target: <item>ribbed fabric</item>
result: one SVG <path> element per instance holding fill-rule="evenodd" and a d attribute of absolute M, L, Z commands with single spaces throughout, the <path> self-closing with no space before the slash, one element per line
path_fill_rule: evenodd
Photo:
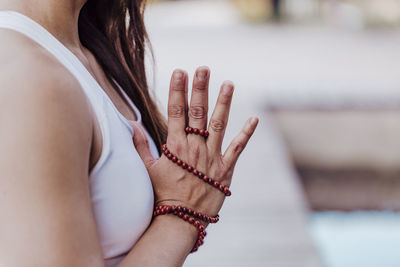
<path fill-rule="evenodd" d="M 101 129 L 103 145 L 101 155 L 99 160 L 89 174 L 91 199 L 96 222 L 107 267 L 112 267 L 117 265 L 135 244 L 148 226 L 152 217 L 153 203 L 153 189 L 147 171 L 134 146 L 132 140 L 133 129 L 129 122 L 117 109 L 111 100 L 101 87 L 76 56 L 43 27 L 25 15 L 12 11 L 0 11 L 0 27 L 16 31 L 30 38 L 42 46 L 73 74 L 88 98 L 94 110 Z M 141 124 L 141 113 L 122 90 L 124 96 L 136 113 L 137 121 Z M 159 157 L 155 144 L 147 133 L 153 155 Z"/>

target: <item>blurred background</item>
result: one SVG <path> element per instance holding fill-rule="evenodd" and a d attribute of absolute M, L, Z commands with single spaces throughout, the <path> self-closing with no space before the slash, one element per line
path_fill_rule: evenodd
<path fill-rule="evenodd" d="M 202 266 L 299 267 L 400 267 L 400 166 L 400 0 L 179 0 L 150 2 L 146 12 L 146 21 L 154 52 L 155 64 L 148 62 L 151 83 L 163 107 L 166 107 L 170 75 L 175 68 L 186 69 L 192 77 L 197 66 L 206 65 L 211 68 L 210 105 L 214 105 L 220 85 L 225 80 L 233 80 L 236 86 L 230 121 L 226 135 L 225 148 L 250 115 L 260 116 L 260 126 L 237 165 L 232 186 L 233 196 L 227 200 L 221 214 L 222 222 L 209 227 L 206 243 L 197 253 L 188 257 L 186 267 Z"/>

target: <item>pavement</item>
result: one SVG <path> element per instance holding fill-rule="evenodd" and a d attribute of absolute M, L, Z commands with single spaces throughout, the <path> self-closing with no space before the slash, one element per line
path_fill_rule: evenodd
<path fill-rule="evenodd" d="M 237 165 L 232 186 L 233 196 L 226 201 L 221 213 L 221 223 L 209 227 L 205 245 L 196 253 L 188 257 L 185 267 L 207 266 L 226 267 L 246 266 L 253 267 L 316 267 L 322 266 L 318 253 L 310 237 L 308 228 L 309 212 L 284 142 L 267 111 L 269 105 L 299 105 L 313 103 L 331 105 L 342 103 L 383 103 L 395 105 L 400 102 L 400 74 L 400 38 L 397 31 L 375 32 L 358 32 L 321 25 L 298 25 L 248 24 L 242 21 L 236 10 L 227 1 L 198 1 L 177 1 L 150 5 L 146 14 L 146 21 L 154 51 L 156 65 L 148 70 L 155 77 L 151 84 L 163 107 L 166 107 L 170 75 L 175 68 L 186 69 L 192 76 L 197 66 L 208 65 L 212 72 L 210 88 L 210 103 L 215 103 L 219 87 L 224 80 L 233 80 L 236 87 L 229 124 L 227 129 L 224 148 L 238 132 L 248 117 L 256 115 L 260 118 L 259 127 Z"/>

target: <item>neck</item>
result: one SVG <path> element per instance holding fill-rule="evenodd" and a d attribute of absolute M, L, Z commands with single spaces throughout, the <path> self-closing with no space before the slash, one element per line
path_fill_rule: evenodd
<path fill-rule="evenodd" d="M 86 0 L 0 0 L 0 10 L 11 10 L 19 12 L 31 18 L 43 26 L 60 41 L 65 45 L 73 49 L 82 47 L 79 39 L 78 26 L 79 13 Z"/>

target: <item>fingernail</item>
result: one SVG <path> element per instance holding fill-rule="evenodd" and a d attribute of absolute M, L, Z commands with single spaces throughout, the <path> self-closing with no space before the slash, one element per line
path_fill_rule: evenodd
<path fill-rule="evenodd" d="M 208 74 L 208 70 L 207 69 L 203 69 L 198 71 L 196 77 L 197 75 L 197 78 L 201 81 L 205 80 Z"/>
<path fill-rule="evenodd" d="M 174 79 L 177 81 L 181 81 L 183 78 L 183 72 L 179 71 L 175 71 L 174 74 Z"/>
<path fill-rule="evenodd" d="M 253 124 L 256 124 L 258 122 L 258 118 L 256 117 L 252 117 L 250 121 L 252 125 Z"/>
<path fill-rule="evenodd" d="M 226 85 L 225 83 L 222 89 L 223 94 L 227 95 L 231 95 L 233 90 L 233 85 L 228 83 Z"/>

